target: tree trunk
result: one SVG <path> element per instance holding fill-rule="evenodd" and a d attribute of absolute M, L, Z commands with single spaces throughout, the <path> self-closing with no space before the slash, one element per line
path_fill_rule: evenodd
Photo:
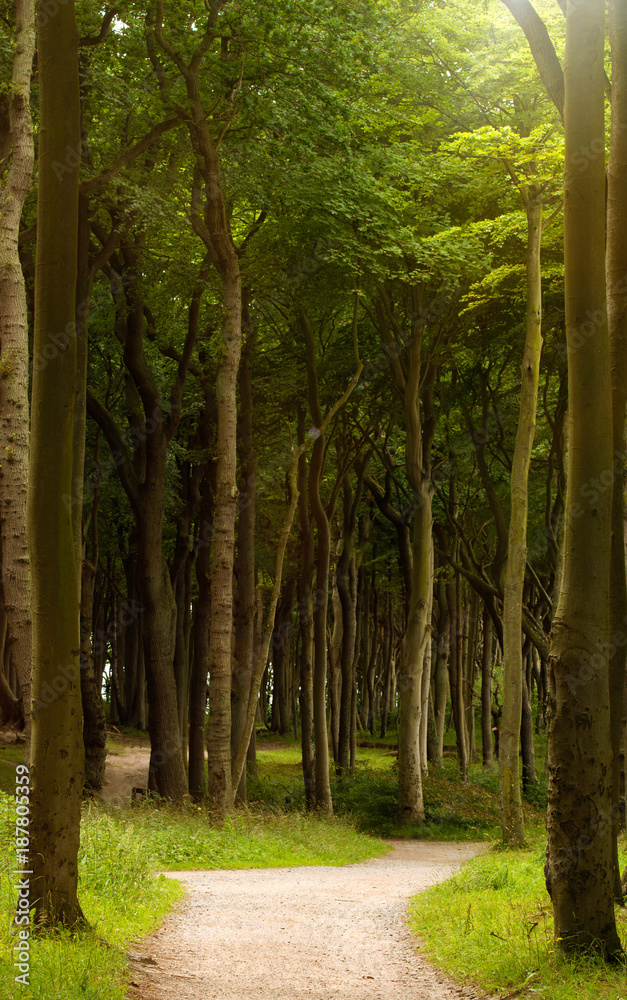
<path fill-rule="evenodd" d="M 237 597 L 235 621 L 235 652 L 232 683 L 232 717 L 231 760 L 233 761 L 242 736 L 246 718 L 254 661 L 255 613 L 256 600 L 255 585 L 255 539 L 257 460 L 254 443 L 253 424 L 253 401 L 251 357 L 254 346 L 254 334 L 251 330 L 248 314 L 248 291 L 243 297 L 243 325 L 247 332 L 239 372 L 240 406 L 238 421 L 238 442 L 240 458 L 240 508 L 237 532 L 237 557 L 235 571 L 237 582 Z M 246 802 L 246 783 L 247 765 L 236 791 L 237 803 Z"/>
<path fill-rule="evenodd" d="M 329 775 L 329 760 L 327 736 L 326 701 L 327 660 L 326 636 L 330 551 L 330 534 L 327 516 L 321 502 L 319 490 L 324 458 L 324 442 L 320 436 L 314 444 L 310 467 L 309 487 L 310 503 L 313 518 L 317 528 L 316 567 L 316 597 L 314 605 L 314 659 L 313 694 L 315 753 L 315 809 L 324 815 L 331 816 L 333 811 Z"/>
<path fill-rule="evenodd" d="M 490 770 L 493 766 L 492 715 L 491 711 L 492 703 L 492 669 L 493 639 L 492 620 L 488 609 L 484 604 L 482 620 L 483 636 L 481 683 L 482 750 L 483 767 Z"/>
<path fill-rule="evenodd" d="M 35 39 L 33 0 L 15 0 L 16 32 L 9 110 L 11 146 L 11 158 L 8 173 L 0 188 L 0 414 L 0 453 L 4 457 L 0 466 L 0 531 L 2 554 L 2 602 L 7 615 L 7 641 L 18 677 L 26 739 L 25 759 L 28 763 L 30 750 L 31 672 L 31 612 L 29 555 L 26 537 L 26 510 L 29 452 L 28 349 L 28 319 L 25 286 L 18 250 L 18 237 L 23 204 L 31 183 L 33 167 L 33 138 L 30 111 L 30 88 Z M 35 355 L 33 367 L 46 365 L 46 357 Z M 40 349 L 55 350 L 55 344 L 44 344 Z"/>
<path fill-rule="evenodd" d="M 607 293 L 610 346 L 613 426 L 614 482 L 612 497 L 612 538 L 610 580 L 610 716 L 613 766 L 612 777 L 612 820 L 615 898 L 621 902 L 623 897 L 618 860 L 617 840 L 623 811 L 621 807 L 621 749 L 625 700 L 625 673 L 627 646 L 624 640 L 627 621 L 627 595 L 626 591 L 623 474 L 625 447 L 625 413 L 627 401 L 627 312 L 625 308 L 627 261 L 627 189 L 625 185 L 625 174 L 627 170 L 627 130 L 624 126 L 627 114 L 627 7 L 619 0 L 610 0 L 610 37 L 612 57 L 612 122 L 608 171 L 607 234 Z"/>
<path fill-rule="evenodd" d="M 153 469 L 154 476 L 145 484 L 143 502 L 138 518 L 138 563 L 140 591 L 144 608 L 144 650 L 148 700 L 148 727 L 151 744 L 149 775 L 149 785 L 164 797 L 179 801 L 187 794 L 187 781 L 182 753 L 175 678 L 173 670 L 176 620 L 176 608 L 169 572 L 162 546 L 163 494 L 163 477 L 159 469 Z"/>
<path fill-rule="evenodd" d="M 452 715 L 456 733 L 456 741 L 462 781 L 466 781 L 468 777 L 468 763 L 463 694 L 463 681 L 460 668 L 460 639 L 457 609 L 458 603 L 458 590 L 460 582 L 458 577 L 452 577 L 446 585 L 447 599 L 449 614 L 449 680 L 451 695 Z"/>
<path fill-rule="evenodd" d="M 209 629 L 211 602 L 210 568 L 211 564 L 211 546 L 214 504 L 214 490 L 213 475 L 216 466 L 210 462 L 207 472 L 202 493 L 195 568 L 198 588 L 198 596 L 194 610 L 192 630 L 192 638 L 194 650 L 190 683 L 189 773 L 189 793 L 196 802 L 203 800 L 205 789 L 205 760 L 204 756 L 207 698 L 207 681 L 209 657 Z"/>
<path fill-rule="evenodd" d="M 241 349 L 241 289 L 239 269 L 235 252 L 232 247 L 232 259 L 224 263 L 222 270 L 224 303 L 223 348 L 216 384 L 217 428 L 217 471 L 213 552 L 211 572 L 211 615 L 209 645 L 210 707 L 207 731 L 208 771 L 208 798 L 211 809 L 218 818 L 224 817 L 233 804 L 233 790 L 231 784 L 231 664 L 234 540 L 237 499 L 236 474 L 237 411 L 236 402 L 238 372 Z"/>
<path fill-rule="evenodd" d="M 85 791 L 90 795 L 100 792 L 104 783 L 105 763 L 107 754 L 106 745 L 106 719 L 100 690 L 96 683 L 93 667 L 91 630 L 95 573 L 95 568 L 91 562 L 84 560 L 82 566 L 80 624 L 81 648 L 80 660 L 81 678 L 81 692 L 83 711 L 83 739 L 85 755 Z"/>
<path fill-rule="evenodd" d="M 428 776 L 428 734 L 430 719 L 429 707 L 430 703 L 431 680 L 432 664 L 432 646 L 430 636 L 426 645 L 421 686 L 421 714 L 419 738 L 421 769 L 423 780 Z"/>
<path fill-rule="evenodd" d="M 610 959 L 622 953 L 615 922 L 612 840 L 612 771 L 608 669 L 611 491 L 590 493 L 590 485 L 612 470 L 612 424 L 607 402 L 611 391 L 605 281 L 605 168 L 603 155 L 590 159 L 585 170 L 576 169 L 581 149 L 604 148 L 604 44 L 605 4 L 600 0 L 590 0 L 585 4 L 568 4 L 566 22 L 565 94 L 566 171 L 565 226 L 565 288 L 569 383 L 567 482 L 562 587 L 552 627 L 549 667 L 548 735 L 548 852 L 547 871 L 552 897 L 556 945 L 566 953 L 589 950 Z"/>
<path fill-rule="evenodd" d="M 499 765 L 499 777 L 502 833 L 504 843 L 511 846 L 520 846 L 526 841 L 520 787 L 518 750 L 520 736 L 523 696 L 522 619 L 523 609 L 523 593 L 527 556 L 528 477 L 535 430 L 540 360 L 542 344 L 541 325 L 541 281 L 540 258 L 542 223 L 541 191 L 531 188 L 523 193 L 527 219 L 527 244 L 526 333 L 522 369 L 522 382 L 518 426 L 511 475 L 511 505 L 508 555 L 505 576 L 503 610 L 504 657 L 503 662 L 503 713 L 501 723 Z"/>
<path fill-rule="evenodd" d="M 5 611 L 0 607 L 0 705 L 1 721 L 3 726 L 21 727 L 23 720 L 21 701 L 14 693 L 11 683 L 11 678 L 7 666 L 10 662 L 6 654 L 7 617 Z"/>
<path fill-rule="evenodd" d="M 380 736 L 383 740 L 387 734 L 388 719 L 391 708 L 392 694 L 391 676 L 392 672 L 393 638 L 394 633 L 393 624 L 392 598 L 390 593 L 387 599 L 387 609 L 383 627 L 384 633 L 384 645 L 382 674 L 383 678 L 383 688 L 381 710 L 381 719 Z"/>
<path fill-rule="evenodd" d="M 421 704 L 421 684 L 425 653 L 430 631 L 430 594 L 432 590 L 432 540 L 431 483 L 426 477 L 420 484 L 421 489 L 414 514 L 412 583 L 410 597 L 407 627 L 403 641 L 399 679 L 400 709 L 398 729 L 399 749 L 399 781 L 398 818 L 401 823 L 413 823 L 425 821 L 420 760 L 419 735 Z"/>
<path fill-rule="evenodd" d="M 331 577 L 331 600 L 333 612 L 333 626 L 328 645 L 329 651 L 329 703 L 331 743 L 333 759 L 337 763 L 339 755 L 340 707 L 341 681 L 342 619 L 342 606 L 339 594 L 337 580 L 337 572 L 332 572 Z"/>
<path fill-rule="evenodd" d="M 376 717 L 376 710 L 375 679 L 377 658 L 379 650 L 379 625 L 378 602 L 378 592 L 376 588 L 376 578 L 373 570 L 371 583 L 372 605 L 372 614 L 369 620 L 367 606 L 363 617 L 366 625 L 367 634 L 371 637 L 370 655 L 367 662 L 366 683 L 369 707 L 367 722 L 368 731 L 374 736 Z"/>
<path fill-rule="evenodd" d="M 337 588 L 341 604 L 342 622 L 340 710 L 337 767 L 338 776 L 345 773 L 349 767 L 353 693 L 353 671 L 357 623 L 356 618 L 356 581 L 355 548 L 356 513 L 361 493 L 361 481 L 358 481 L 355 498 L 352 493 L 348 473 L 343 480 L 343 547 L 337 567 Z M 367 602 L 363 611 L 368 614 Z"/>
<path fill-rule="evenodd" d="M 301 568 L 297 583 L 297 593 L 301 639 L 300 650 L 300 699 L 302 765 L 307 809 L 313 809 L 315 800 L 315 762 L 313 738 L 313 669 L 314 647 L 313 622 L 313 596 L 314 548 L 313 525 L 309 516 L 306 455 L 300 454 L 298 471 L 299 511 L 301 546 Z M 303 446 L 305 439 L 304 412 L 299 408 L 298 421 L 298 444 Z"/>
<path fill-rule="evenodd" d="M 443 746 L 446 717 L 447 698 L 449 685 L 448 680 L 448 665 L 450 649 L 450 634 L 451 622 L 444 579 L 440 576 L 438 583 L 437 597 L 439 608 L 439 616 L 434 683 L 434 710 L 437 740 L 437 755 L 440 761 L 443 757 Z M 451 690 L 451 700 L 453 695 Z"/>
<path fill-rule="evenodd" d="M 315 752 L 315 808 L 322 814 L 331 816 L 333 811 L 329 775 L 329 763 L 326 708 L 327 654 L 327 637 L 326 633 L 331 545 L 329 523 L 320 495 L 320 487 L 324 463 L 324 437 L 320 432 L 314 441 L 309 473 L 309 497 L 311 516 L 316 525 L 317 533 L 316 558 L 316 595 L 314 605 L 314 650 L 313 701 Z M 301 312 L 301 325 L 306 347 L 309 404 L 313 423 L 318 430 L 322 426 L 323 420 L 319 397 L 314 335 L 308 316 Z"/>
<path fill-rule="evenodd" d="M 533 727 L 530 680 L 531 672 L 524 669 L 523 674 L 520 740 L 522 768 L 522 789 L 524 794 L 528 794 L 535 781 L 535 754 L 533 740 Z M 529 661 L 531 641 L 526 640 L 523 655 L 523 664 Z"/>
<path fill-rule="evenodd" d="M 78 221 L 78 184 L 80 156 L 80 122 L 77 33 L 73 0 L 68 0 L 51 19 L 44 12 L 38 22 L 38 60 L 40 96 L 38 219 L 36 263 L 34 357 L 51 358 L 45 365 L 34 367 L 27 522 L 31 558 L 33 629 L 30 861 L 29 901 L 38 923 L 74 925 L 83 918 L 76 894 L 81 802 L 84 779 L 84 758 L 80 688 L 78 573 L 71 513 L 61 498 L 72 495 L 73 437 L 76 367 L 75 307 Z M 64 330 L 63 348 L 51 352 L 52 337 Z"/>

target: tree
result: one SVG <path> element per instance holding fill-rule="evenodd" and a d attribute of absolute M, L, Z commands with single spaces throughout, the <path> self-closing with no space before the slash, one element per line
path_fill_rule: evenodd
<path fill-rule="evenodd" d="M 535 431 L 541 348 L 542 344 L 541 323 L 542 312 L 540 255 L 542 224 L 542 197 L 540 188 L 532 184 L 521 188 L 528 221 L 526 330 L 524 352 L 521 368 L 522 381 L 519 419 L 511 475 L 511 500 L 507 563 L 504 584 L 503 615 L 503 687 L 504 691 L 499 762 L 502 831 L 504 843 L 519 847 L 525 840 L 524 822 L 520 795 L 518 750 L 522 712 L 523 683 L 522 627 L 523 591 L 525 580 L 527 556 L 528 478 Z"/>
<path fill-rule="evenodd" d="M 80 116 L 77 31 L 74 4 L 72 0 L 51 15 L 40 9 L 37 26 L 40 93 L 39 170 L 34 352 L 47 363 L 34 366 L 27 520 L 31 556 L 33 625 L 30 865 L 33 872 L 29 892 L 37 923 L 75 925 L 82 917 L 77 897 L 77 863 L 84 770 L 80 689 L 79 581 L 71 508 L 62 498 L 72 495 L 76 372 L 75 297 L 77 268 L 78 192 L 80 153 Z"/>
<path fill-rule="evenodd" d="M 627 586 L 626 582 L 623 471 L 622 457 L 625 453 L 625 415 L 627 404 L 627 313 L 624 307 L 625 277 L 627 270 L 627 192 L 624 181 L 627 164 L 627 130 L 623 127 L 627 106 L 627 10 L 624 4 L 611 0 L 609 7 L 612 68 L 611 126 L 607 198 L 607 241 L 606 266 L 608 323 L 610 340 L 613 438 L 612 538 L 610 580 L 610 716 L 613 764 L 612 787 L 612 818 L 614 865 L 614 890 L 617 901 L 623 901 L 618 858 L 618 836 L 621 826 L 621 752 L 625 698 L 624 686 L 627 652 L 623 640 L 627 617 Z"/>
<path fill-rule="evenodd" d="M 590 484 L 612 468 L 612 415 L 607 403 L 611 390 L 605 275 L 605 172 L 603 156 L 593 156 L 583 170 L 577 168 L 582 149 L 604 149 L 604 48 L 605 4 L 600 0 L 591 0 L 584 4 L 568 4 L 566 19 L 565 92 L 565 291 L 569 381 L 568 456 L 562 587 L 552 626 L 549 665 L 548 764 L 549 780 L 547 872 L 552 898 L 556 941 L 563 952 L 594 951 L 611 961 L 622 953 L 615 925 L 612 838 L 612 764 L 610 730 L 608 655 L 611 521 L 611 490 L 588 500 Z"/>
<path fill-rule="evenodd" d="M 6 154 L 10 145 L 10 160 L 7 172 L 0 186 L 0 369 L 0 452 L 2 459 L 0 470 L 0 529 L 2 545 L 2 601 L 7 617 L 7 643 L 20 685 L 21 711 L 25 727 L 28 759 L 30 739 L 31 653 L 30 569 L 26 533 L 26 503 L 29 443 L 28 356 L 28 316 L 23 274 L 18 249 L 19 232 L 22 209 L 32 178 L 34 150 L 30 108 L 30 87 L 35 40 L 34 7 L 32 0 L 15 0 L 16 33 L 8 119 L 8 135 L 3 136 Z M 8 721 L 18 721 L 17 705 L 9 705 Z"/>

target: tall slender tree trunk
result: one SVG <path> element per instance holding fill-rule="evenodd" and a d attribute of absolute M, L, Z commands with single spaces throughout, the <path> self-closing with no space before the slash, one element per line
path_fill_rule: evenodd
<path fill-rule="evenodd" d="M 522 382 L 518 426 L 511 475 L 511 505 L 508 555 L 505 575 L 503 613 L 504 656 L 503 661 L 503 711 L 500 736 L 499 773 L 502 837 L 505 844 L 518 847 L 526 841 L 520 787 L 519 764 L 519 745 L 523 699 L 522 619 L 523 607 L 523 593 L 527 554 L 528 477 L 535 432 L 540 360 L 542 344 L 541 325 L 541 281 L 540 258 L 542 226 L 541 191 L 531 188 L 523 192 L 527 218 L 527 304 L 525 345 L 522 364 Z"/>
<path fill-rule="evenodd" d="M 431 553 L 432 541 L 431 488 L 430 479 L 426 478 L 420 483 L 421 491 L 414 515 L 412 584 L 410 595 L 407 627 L 403 641 L 399 677 L 400 708 L 398 729 L 399 747 L 399 789 L 398 812 L 399 821 L 406 823 L 421 822 L 425 819 L 420 760 L 419 735 L 421 707 L 421 684 L 425 653 L 430 630 L 429 609 L 433 578 Z"/>
<path fill-rule="evenodd" d="M 423 367 L 422 350 L 426 319 L 422 307 L 423 286 L 414 286 L 412 290 L 412 332 L 404 371 L 395 353 L 389 357 L 398 392 L 403 403 L 406 437 L 405 464 L 407 477 L 414 499 L 414 521 L 412 541 L 412 566 L 406 630 L 401 649 L 401 662 L 399 672 L 399 757 L 399 789 L 397 815 L 400 823 L 423 822 L 424 814 L 419 739 L 421 703 L 421 684 L 426 646 L 430 636 L 431 599 L 433 582 L 432 497 L 430 453 L 435 425 L 433 406 L 433 387 L 436 371 L 432 364 Z M 381 333 L 389 344 L 392 336 L 386 323 L 381 321 Z M 381 317 L 384 302 L 378 304 Z"/>
<path fill-rule="evenodd" d="M 450 651 L 450 615 L 444 578 L 440 575 L 437 587 L 437 598 L 439 609 L 438 636 L 437 635 L 435 673 L 433 686 L 434 690 L 434 708 L 437 742 L 437 758 L 441 761 L 443 757 L 443 747 L 446 716 L 447 699 L 449 686 L 448 679 L 448 663 Z"/>
<path fill-rule="evenodd" d="M 428 776 L 429 745 L 429 729 L 431 718 L 429 711 L 431 686 L 432 662 L 432 646 L 430 636 L 426 646 L 421 686 L 421 702 L 420 739 L 420 756 L 423 779 Z"/>
<path fill-rule="evenodd" d="M 324 440 L 320 436 L 314 444 L 310 467 L 310 504 L 317 531 L 316 562 L 316 597 L 314 607 L 314 651 L 313 702 L 315 752 L 315 807 L 320 813 L 330 816 L 333 812 L 329 774 L 329 762 L 326 709 L 327 653 L 327 636 L 326 632 L 329 579 L 330 545 L 330 533 L 328 519 L 321 502 L 319 489 L 324 458 Z"/>
<path fill-rule="evenodd" d="M 81 640 L 80 666 L 81 672 L 81 696 L 83 711 L 83 739 L 85 755 L 85 789 L 88 794 L 98 793 L 103 787 L 106 756 L 106 719 L 100 690 L 96 682 L 93 665 L 91 628 L 95 574 L 94 565 L 86 559 L 82 561 L 81 584 L 80 634 Z"/>
<path fill-rule="evenodd" d="M 524 667 L 523 672 L 522 705 L 520 739 L 522 770 L 522 792 L 527 795 L 535 781 L 535 755 L 533 737 L 533 725 L 530 682 L 532 672 L 525 666 L 530 660 L 530 640 L 526 639 L 523 653 L 523 661 Z"/>
<path fill-rule="evenodd" d="M 612 122 L 608 171 L 607 234 L 607 253 L 606 257 L 608 317 L 610 343 L 613 428 L 614 486 L 612 497 L 612 538 L 610 582 L 610 715 L 612 745 L 612 819 L 615 898 L 621 902 L 623 897 L 618 860 L 618 835 L 622 819 L 621 801 L 621 750 L 625 704 L 625 672 L 627 649 L 624 639 L 627 622 L 627 601 L 625 563 L 624 499 L 622 474 L 625 449 L 625 414 L 627 402 L 627 312 L 625 306 L 627 263 L 627 189 L 625 182 L 627 166 L 627 7 L 620 0 L 610 0 L 610 37 L 612 57 Z"/>
<path fill-rule="evenodd" d="M 16 33 L 10 99 L 11 160 L 7 176 L 0 189 L 0 453 L 3 457 L 0 466 L 0 530 L 2 554 L 2 601 L 7 617 L 7 642 L 18 677 L 25 728 L 27 762 L 30 750 L 31 620 L 29 554 L 26 539 L 26 509 L 29 451 L 28 351 L 28 322 L 25 286 L 18 250 L 19 228 L 23 204 L 31 183 L 34 153 L 30 105 L 30 84 L 35 43 L 34 0 L 15 0 Z"/>
<path fill-rule="evenodd" d="M 222 357 L 216 383 L 217 430 L 217 465 L 213 553 L 211 575 L 211 616 L 209 642 L 210 709 L 207 727 L 208 775 L 208 796 L 210 807 L 220 818 L 232 807 L 234 793 L 231 784 L 231 661 L 234 545 L 237 499 L 236 478 L 237 409 L 236 404 L 237 381 L 241 350 L 241 281 L 235 251 L 232 247 L 232 259 L 223 265 L 224 316 Z"/>
<path fill-rule="evenodd" d="M 84 770 L 80 687 L 78 573 L 71 512 L 61 498 L 72 494 L 74 412 L 76 376 L 75 302 L 77 259 L 80 122 L 77 33 L 74 2 L 70 0 L 50 17 L 44 12 L 38 22 L 38 55 L 40 100 L 38 220 L 36 265 L 34 355 L 49 361 L 34 368 L 27 522 L 31 558 L 33 626 L 30 865 L 33 873 L 28 890 L 37 923 L 75 925 L 82 917 L 77 897 L 77 863 Z M 60 331 L 64 331 L 63 349 L 49 351 Z"/>
<path fill-rule="evenodd" d="M 209 657 L 209 629 L 211 602 L 210 570 L 211 566 L 211 544 L 214 504 L 214 465 L 209 465 L 202 493 L 200 515 L 200 527 L 195 566 L 198 589 L 198 596 L 194 610 L 192 630 L 192 639 L 194 650 L 190 683 L 189 765 L 188 770 L 190 795 L 197 802 L 203 799 L 205 792 L 205 760 L 204 756 L 207 700 L 207 681 Z"/>
<path fill-rule="evenodd" d="M 367 722 L 368 731 L 374 736 L 377 708 L 375 682 L 376 666 L 379 649 L 379 626 L 378 603 L 378 591 L 375 585 L 375 575 L 373 569 L 371 586 L 372 600 L 372 614 L 370 623 L 367 607 L 364 608 L 363 618 L 369 635 L 371 631 L 371 648 L 367 664 L 366 683 L 368 694 L 369 708 Z"/>
<path fill-rule="evenodd" d="M 388 719 L 391 707 L 391 669 L 393 649 L 393 631 L 392 598 L 389 594 L 386 603 L 386 611 L 383 626 L 383 659 L 382 668 L 383 686 L 381 708 L 381 715 L 380 736 L 383 740 L 387 734 Z"/>
<path fill-rule="evenodd" d="M 493 637 L 492 622 L 489 610 L 484 603 L 482 618 L 482 630 L 483 640 L 481 670 L 481 702 L 482 756 L 483 767 L 490 770 L 493 766 L 492 713 L 492 669 Z"/>
<path fill-rule="evenodd" d="M 333 611 L 333 626 L 328 646 L 329 661 L 328 678 L 328 692 L 332 754 L 335 762 L 339 760 L 340 701 L 341 685 L 341 657 L 343 624 L 342 613 L 342 607 L 337 584 L 337 572 L 332 572 L 331 577 L 331 603 Z"/>
<path fill-rule="evenodd" d="M 235 621 L 235 661 L 233 665 L 231 756 L 233 760 L 237 752 L 245 725 L 254 661 L 255 607 L 256 602 L 255 583 L 255 536 L 257 461 L 254 444 L 253 425 L 253 401 L 251 359 L 254 342 L 248 319 L 248 293 L 244 297 L 244 323 L 247 333 L 239 370 L 240 408 L 238 429 L 240 460 L 240 493 L 241 501 L 237 534 L 237 557 L 235 571 L 237 582 L 237 599 Z M 243 772 L 236 794 L 236 801 L 246 802 L 246 778 L 248 767 Z"/>
<path fill-rule="evenodd" d="M 468 777 L 468 754 L 465 727 L 466 722 L 463 698 L 463 680 L 460 667 L 460 637 L 458 615 L 458 598 L 459 578 L 453 575 L 447 583 L 446 588 L 449 617 L 449 679 L 451 695 L 451 710 L 456 733 L 456 743 L 462 780 L 466 781 Z"/>
<path fill-rule="evenodd" d="M 315 759 L 313 737 L 313 671 L 314 649 L 313 620 L 313 598 L 314 548 L 313 525 L 309 515 L 306 455 L 302 453 L 299 459 L 298 473 L 300 533 L 301 541 L 301 568 L 297 583 L 297 593 L 301 639 L 300 650 L 300 693 L 299 700 L 301 728 L 302 765 L 307 809 L 313 809 L 315 802 Z M 301 447 L 305 440 L 304 412 L 300 408 L 298 416 L 298 442 Z"/>
<path fill-rule="evenodd" d="M 337 569 L 337 588 L 341 605 L 342 623 L 341 670 L 341 683 L 337 770 L 338 774 L 343 774 L 348 769 L 350 760 L 350 744 L 353 698 L 353 673 L 357 625 L 356 610 L 356 588 L 355 539 L 357 508 L 361 497 L 363 473 L 362 463 L 360 463 L 356 490 L 354 496 L 347 473 L 343 483 L 343 546 Z M 365 601 L 365 614 L 368 615 L 368 605 Z"/>
<path fill-rule="evenodd" d="M 176 616 L 176 606 L 168 568 L 162 546 L 165 441 L 156 442 L 150 441 L 149 445 L 160 449 L 160 461 L 148 463 L 146 480 L 142 488 L 142 502 L 137 519 L 139 583 L 144 611 L 144 651 L 149 709 L 148 726 L 151 742 L 150 775 L 149 785 L 165 797 L 181 801 L 187 793 L 187 783 L 181 745 L 176 688 L 173 666 L 174 659 Z"/>
<path fill-rule="evenodd" d="M 313 703 L 315 750 L 315 807 L 320 813 L 330 816 L 333 811 L 329 774 L 329 763 L 326 708 L 327 658 L 327 637 L 326 633 L 331 545 L 328 517 L 321 500 L 320 487 L 324 463 L 324 436 L 320 433 L 313 446 L 309 475 L 309 498 L 311 515 L 317 529 L 316 562 L 316 597 L 314 605 L 314 648 Z M 308 318 L 303 312 L 301 316 L 301 328 L 305 339 L 310 410 L 314 424 L 318 429 L 322 426 L 323 420 L 319 397 L 313 330 Z"/>
<path fill-rule="evenodd" d="M 612 837 L 612 766 L 608 668 L 611 493 L 599 493 L 592 502 L 584 499 L 588 485 L 612 469 L 612 421 L 607 402 L 611 392 L 605 277 L 605 168 L 603 155 L 592 158 L 584 171 L 577 169 L 581 148 L 604 148 L 604 49 L 605 5 L 603 0 L 589 0 L 584 4 L 568 4 L 566 22 L 565 89 L 566 178 L 565 191 L 565 288 L 569 383 L 567 490 L 564 530 L 564 555 L 561 591 L 552 626 L 549 665 L 548 733 L 548 881 L 551 889 L 556 943 L 566 953 L 589 950 L 611 959 L 622 951 L 615 924 Z"/>

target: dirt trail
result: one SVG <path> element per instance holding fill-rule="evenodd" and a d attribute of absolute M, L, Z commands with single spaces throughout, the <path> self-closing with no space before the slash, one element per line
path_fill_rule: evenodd
<path fill-rule="evenodd" d="M 105 765 L 105 778 L 101 794 L 102 799 L 106 802 L 121 805 L 130 805 L 132 787 L 147 788 L 148 784 L 148 772 L 150 757 L 150 747 L 129 747 L 121 751 L 117 749 L 108 753 Z"/>
<path fill-rule="evenodd" d="M 440 843 L 396 840 L 385 857 L 350 866 L 169 873 L 186 887 L 188 894 L 157 931 L 138 944 L 129 1000 L 268 1000 L 448 1000 L 478 997 L 472 989 L 452 983 L 421 959 L 417 941 L 404 927 L 408 897 L 449 876 L 460 864 L 486 848 L 483 844 Z M 146 788 L 150 750 L 136 745 L 108 755 L 102 796 L 107 801 L 127 805 L 133 786 Z"/>
<path fill-rule="evenodd" d="M 134 964 L 134 983 L 128 998 L 142 1000 L 247 1000 L 251 996 L 258 1000 L 443 1000 L 478 997 L 472 989 L 455 985 L 419 958 L 416 940 L 404 929 L 408 897 L 449 876 L 459 864 L 484 849 L 486 845 L 394 841 L 389 856 L 350 866 L 231 871 L 200 871 L 171 874 L 187 888 L 188 894 L 159 930 L 141 943 L 142 959 Z"/>

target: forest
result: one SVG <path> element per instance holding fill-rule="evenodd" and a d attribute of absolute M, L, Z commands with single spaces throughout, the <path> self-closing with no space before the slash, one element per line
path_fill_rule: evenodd
<path fill-rule="evenodd" d="M 209 839 L 253 820 L 271 744 L 289 754 L 290 785 L 273 805 L 332 834 L 360 812 L 351 796 L 369 769 L 376 821 L 359 832 L 438 840 L 431 783 L 446 780 L 463 803 L 479 786 L 491 789 L 497 818 L 486 833 L 515 865 L 533 863 L 548 920 L 546 948 L 567 968 L 623 966 L 627 602 L 624 492 L 627 385 L 627 7 L 621 0 L 318 0 L 123 0 L 113 5 L 54 0 L 5 0 L 0 6 L 0 704 L 3 788 L 7 931 L 22 911 L 34 937 L 90 926 L 79 888 L 92 826 L 115 822 L 98 805 L 116 738 L 144 738 L 151 750 L 137 817 L 153 807 L 165 826 L 189 815 Z M 29 875 L 16 910 L 8 889 L 14 870 Z M 487 827 L 479 811 L 463 837 Z"/>

